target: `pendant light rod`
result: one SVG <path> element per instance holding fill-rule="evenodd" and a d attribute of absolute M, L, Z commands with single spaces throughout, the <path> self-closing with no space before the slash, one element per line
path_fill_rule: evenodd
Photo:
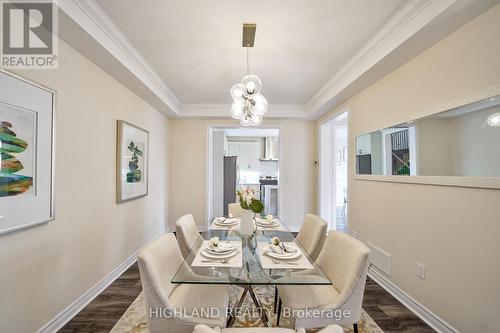
<path fill-rule="evenodd" d="M 250 73 L 249 68 L 249 47 L 246 48 L 247 54 L 246 53 L 247 57 L 247 75 L 251 74 Z"/>

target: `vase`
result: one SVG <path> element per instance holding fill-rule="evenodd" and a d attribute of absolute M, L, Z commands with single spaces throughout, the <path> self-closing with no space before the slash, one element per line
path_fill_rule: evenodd
<path fill-rule="evenodd" d="M 241 216 L 239 234 L 240 232 L 241 237 L 245 238 L 249 238 L 253 235 L 254 229 L 254 215 L 255 215 L 252 211 L 248 210 L 245 210 Z"/>

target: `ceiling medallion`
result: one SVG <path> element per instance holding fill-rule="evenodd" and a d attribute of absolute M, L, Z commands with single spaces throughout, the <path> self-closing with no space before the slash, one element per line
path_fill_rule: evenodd
<path fill-rule="evenodd" d="M 268 103 L 265 97 L 261 94 L 262 84 L 261 80 L 255 75 L 249 75 L 249 47 L 253 47 L 255 35 L 256 25 L 254 24 L 243 24 L 243 39 L 242 46 L 247 48 L 247 74 L 240 82 L 236 84 L 229 90 L 233 101 L 231 108 L 231 113 L 232 117 L 239 120 L 241 125 L 246 126 L 257 126 L 261 124 L 263 115 L 267 112 Z"/>

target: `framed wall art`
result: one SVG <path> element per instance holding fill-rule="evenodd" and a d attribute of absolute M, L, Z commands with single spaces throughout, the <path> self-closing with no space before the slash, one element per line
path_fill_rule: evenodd
<path fill-rule="evenodd" d="M 0 155 L 1 159 L 0 176 L 0 234 L 50 221 L 54 218 L 54 117 L 55 91 L 25 79 L 6 71 L 0 71 Z"/>
<path fill-rule="evenodd" d="M 148 171 L 149 149 L 149 133 L 148 131 L 122 120 L 117 120 L 117 180 L 116 201 L 119 203 L 135 199 L 144 196 L 148 195 Z"/>

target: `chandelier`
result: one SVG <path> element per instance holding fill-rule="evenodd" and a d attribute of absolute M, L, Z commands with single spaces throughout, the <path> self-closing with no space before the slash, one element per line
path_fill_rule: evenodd
<path fill-rule="evenodd" d="M 232 86 L 230 93 L 233 100 L 231 108 L 231 114 L 234 119 L 238 119 L 243 126 L 257 126 L 261 124 L 263 115 L 267 112 L 268 103 L 265 97 L 261 94 L 262 84 L 261 80 L 255 75 L 249 75 L 249 47 L 253 47 L 255 35 L 256 25 L 254 24 L 243 24 L 243 47 L 246 47 L 247 55 L 247 75 L 238 83 Z"/>

